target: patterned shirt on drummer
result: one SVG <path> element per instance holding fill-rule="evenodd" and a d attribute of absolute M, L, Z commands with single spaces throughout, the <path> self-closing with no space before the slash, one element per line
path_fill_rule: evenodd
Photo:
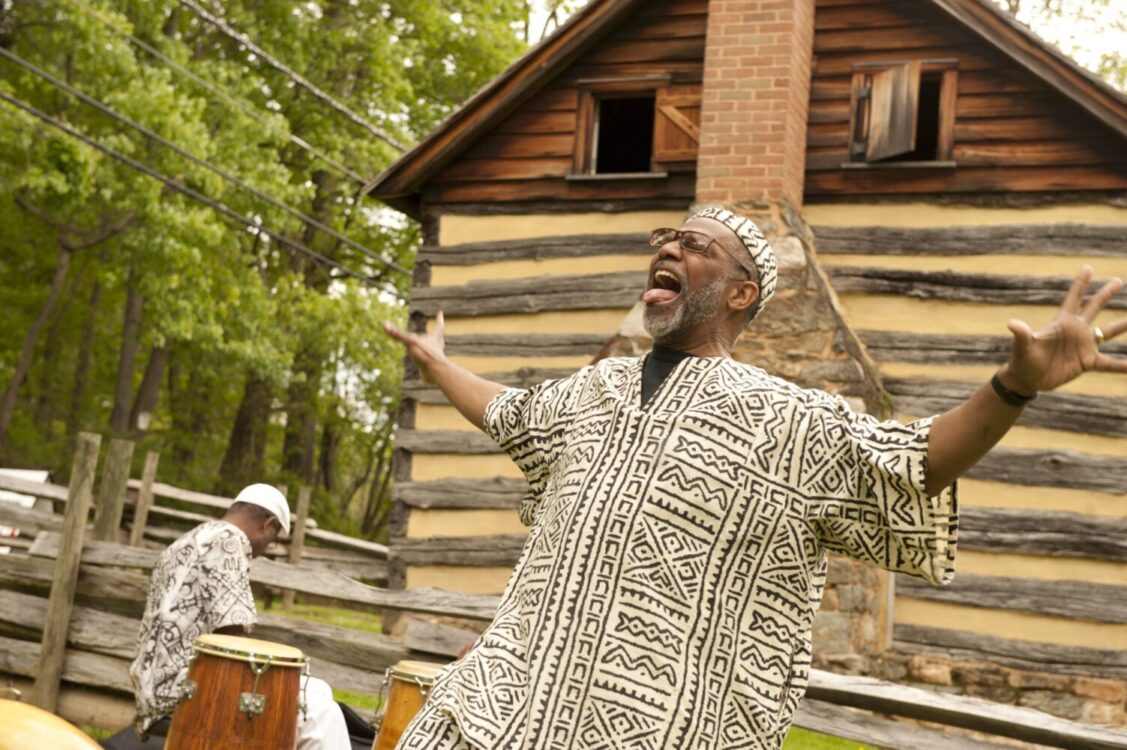
<path fill-rule="evenodd" d="M 953 490 L 930 498 L 924 488 L 930 419 L 903 426 L 852 412 L 841 398 L 798 387 L 731 359 L 691 357 L 680 362 L 645 405 L 640 405 L 643 359 L 607 359 L 568 378 L 525 390 L 505 389 L 486 408 L 485 429 L 522 469 L 530 485 L 520 511 L 531 532 L 492 623 L 469 654 L 446 670 L 432 689 L 430 704 L 454 721 L 470 746 L 498 750 L 576 750 L 582 748 L 778 750 L 810 677 L 812 623 L 823 592 L 829 550 L 944 584 L 953 574 L 957 519 Z M 441 747 L 421 740 L 405 747 Z"/>
<path fill-rule="evenodd" d="M 212 521 L 201 525 L 184 535 L 162 552 L 153 570 L 138 640 L 138 653 L 130 668 L 137 706 L 137 728 L 143 733 L 161 717 L 170 716 L 178 700 L 193 652 L 193 643 L 198 636 L 229 626 L 242 626 L 248 633 L 257 619 L 249 578 L 249 565 L 252 551 L 249 539 L 240 529 L 224 521 Z"/>

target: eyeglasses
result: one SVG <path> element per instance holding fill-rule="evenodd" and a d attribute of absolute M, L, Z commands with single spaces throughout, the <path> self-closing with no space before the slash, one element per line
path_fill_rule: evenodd
<path fill-rule="evenodd" d="M 711 245 L 715 243 L 718 247 L 723 248 L 717 240 L 699 232 L 692 231 L 678 230 L 671 228 L 659 228 L 652 231 L 649 241 L 650 247 L 659 248 L 677 240 L 680 249 L 697 254 L 704 254 Z M 747 275 L 749 280 L 756 280 L 756 275 L 745 263 L 724 249 L 724 253 L 732 257 L 740 267 Z"/>
<path fill-rule="evenodd" d="M 658 248 L 675 241 L 679 242 L 680 247 L 684 250 L 695 253 L 704 253 L 716 240 L 698 232 L 677 230 L 672 228 L 659 228 L 652 231 L 649 241 L 651 247 Z"/>

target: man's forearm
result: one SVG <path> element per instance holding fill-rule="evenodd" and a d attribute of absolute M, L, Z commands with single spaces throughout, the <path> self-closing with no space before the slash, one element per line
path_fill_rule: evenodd
<path fill-rule="evenodd" d="M 484 429 L 484 414 L 486 406 L 498 393 L 504 389 L 503 385 L 487 380 L 452 362 L 448 359 L 442 358 L 429 364 L 426 375 L 441 390 L 464 417 L 479 429 Z"/>
<path fill-rule="evenodd" d="M 936 418 L 931 429 L 928 448 L 928 471 L 926 479 L 926 488 L 929 495 L 936 495 L 974 465 L 1001 439 L 1020 416 L 1023 407 L 1009 405 L 999 397 L 990 384 L 985 384 L 963 403 Z M 1004 367 L 1001 380 L 1005 383 Z"/>

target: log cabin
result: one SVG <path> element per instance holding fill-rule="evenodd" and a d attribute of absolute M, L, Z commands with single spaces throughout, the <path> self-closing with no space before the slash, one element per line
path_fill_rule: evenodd
<path fill-rule="evenodd" d="M 421 331 L 439 309 L 446 311 L 448 351 L 461 365 L 517 387 L 568 373 L 604 355 L 643 352 L 647 345 L 635 306 L 645 278 L 650 228 L 678 225 L 696 204 L 724 202 L 757 219 L 780 256 L 780 288 L 773 303 L 742 337 L 734 356 L 798 383 L 842 394 L 858 409 L 903 420 L 947 410 L 978 387 L 1007 356 L 1007 318 L 1046 322 L 1081 264 L 1091 263 L 1098 279 L 1127 275 L 1127 99 L 984 0 L 593 0 L 557 31 L 510 66 L 370 185 L 367 192 L 421 222 L 424 233 L 413 280 L 410 326 Z M 958 576 L 950 587 L 937 588 L 835 560 L 814 635 L 818 666 L 927 684 L 1108 725 L 1127 722 L 1127 377 L 1093 374 L 1028 406 L 1018 426 L 961 483 Z M 393 585 L 500 593 L 526 535 L 514 511 L 524 483 L 516 467 L 429 386 L 408 374 L 400 413 L 392 525 Z M 1105 316 L 1124 314 L 1122 298 Z"/>

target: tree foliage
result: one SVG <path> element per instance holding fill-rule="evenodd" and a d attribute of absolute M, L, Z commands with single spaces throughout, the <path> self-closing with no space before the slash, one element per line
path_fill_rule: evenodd
<path fill-rule="evenodd" d="M 1127 91 L 1127 5 L 1120 0 L 993 0 L 1000 6 L 1047 41 L 1121 91 Z"/>
<path fill-rule="evenodd" d="M 8 60 L 0 60 L 0 90 L 366 278 L 360 282 L 294 251 L 263 232 L 247 228 L 5 103 L 0 103 L 0 226 L 4 227 L 0 272 L 4 303 L 0 309 L 0 387 L 13 407 L 0 418 L 0 465 L 50 467 L 65 475 L 75 431 L 119 432 L 139 440 L 136 472 L 147 448 L 161 451 L 160 479 L 189 487 L 230 492 L 249 481 L 316 484 L 315 508 L 325 524 L 372 533 L 386 512 L 391 444 L 402 372 L 400 352 L 378 331 L 383 320 L 402 322 L 409 278 L 379 259 L 410 269 L 418 228 L 359 193 L 360 183 L 330 162 L 370 179 L 400 153 L 177 0 L 0 0 L 0 45 L 201 158 L 368 249 L 374 258 L 170 151 Z M 525 4 L 512 0 L 460 0 L 457 13 L 438 0 L 202 1 L 202 6 L 398 143 L 410 144 L 426 133 L 521 52 Z M 220 91 L 219 96 L 127 39 L 125 31 Z"/>

